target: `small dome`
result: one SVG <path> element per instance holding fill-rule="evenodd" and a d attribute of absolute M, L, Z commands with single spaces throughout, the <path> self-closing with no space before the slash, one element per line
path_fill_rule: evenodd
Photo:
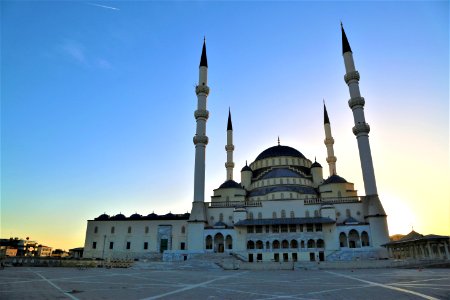
<path fill-rule="evenodd" d="M 151 214 L 147 215 L 147 218 L 154 219 L 155 219 L 159 216 L 153 212 Z"/>
<path fill-rule="evenodd" d="M 242 189 L 242 186 L 238 183 L 233 180 L 227 180 L 229 181 L 225 181 L 222 185 L 221 184 L 219 188 L 237 188 Z"/>
<path fill-rule="evenodd" d="M 113 220 L 124 220 L 126 219 L 125 215 L 124 215 L 120 213 L 110 218 Z"/>
<path fill-rule="evenodd" d="M 108 215 L 104 213 L 105 214 L 103 214 L 93 220 L 107 220 L 109 219 L 109 215 Z"/>
<path fill-rule="evenodd" d="M 300 158 L 305 158 L 305 156 L 300 152 L 292 147 L 286 146 L 277 145 L 267 149 L 260 153 L 255 160 L 256 161 L 272 157 L 288 156 Z"/>
<path fill-rule="evenodd" d="M 322 167 L 316 160 L 311 166 L 311 168 L 313 168 L 317 167 L 322 168 Z"/>
<path fill-rule="evenodd" d="M 241 170 L 241 172 L 248 171 L 252 172 L 252 169 L 247 165 L 245 165 Z"/>
<path fill-rule="evenodd" d="M 333 175 L 329 177 L 323 182 L 323 184 L 340 183 L 347 183 L 347 181 L 343 178 L 337 175 Z"/>
<path fill-rule="evenodd" d="M 134 213 L 136 214 L 132 214 L 130 217 L 130 219 L 136 219 L 134 220 L 139 219 L 142 217 L 140 214 Z"/>

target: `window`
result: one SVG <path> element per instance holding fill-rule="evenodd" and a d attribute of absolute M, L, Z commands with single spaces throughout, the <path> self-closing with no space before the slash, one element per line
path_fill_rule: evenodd
<path fill-rule="evenodd" d="M 95 226 L 94 231 L 95 234 L 98 233 L 98 228 L 99 227 Z"/>
<path fill-rule="evenodd" d="M 254 249 L 255 247 L 255 245 L 253 241 L 248 241 L 247 244 L 247 249 Z"/>
<path fill-rule="evenodd" d="M 220 213 L 219 216 L 219 221 L 222 222 L 223 222 L 223 213 Z"/>
<path fill-rule="evenodd" d="M 289 242 L 287 240 L 283 240 L 282 243 L 282 248 L 286 249 L 289 248 Z"/>
<path fill-rule="evenodd" d="M 254 233 L 254 227 L 252 226 L 247 226 L 247 233 Z"/>
<path fill-rule="evenodd" d="M 260 211 L 258 214 L 258 219 L 262 219 L 262 214 Z M 258 198 L 258 200 L 259 200 L 259 199 Z"/>
<path fill-rule="evenodd" d="M 111 227 L 111 234 L 114 234 L 115 232 L 115 227 L 113 227 L 115 226 Z"/>
<path fill-rule="evenodd" d="M 131 225 L 130 227 L 129 225 L 127 233 L 128 232 L 130 235 L 131 231 Z"/>
<path fill-rule="evenodd" d="M 303 232 L 303 224 L 301 224 L 300 227 L 300 232 Z"/>
<path fill-rule="evenodd" d="M 350 209 L 346 209 L 346 216 L 347 218 L 351 217 L 351 213 Z"/>
<path fill-rule="evenodd" d="M 288 232 L 288 225 L 284 224 L 280 226 L 281 230 L 281 232 L 284 232 L 282 233 L 287 232 Z"/>
<path fill-rule="evenodd" d="M 277 216 L 276 212 L 273 212 L 272 214 L 272 218 L 275 219 L 277 218 Z"/>
<path fill-rule="evenodd" d="M 272 225 L 272 232 L 274 233 L 278 233 L 279 231 L 279 225 Z"/>
<path fill-rule="evenodd" d="M 182 226 L 181 229 L 181 234 L 185 234 L 185 226 Z"/>
<path fill-rule="evenodd" d="M 185 243 L 183 242 L 181 242 L 180 246 L 180 250 L 185 250 Z"/>
<path fill-rule="evenodd" d="M 248 219 L 252 220 L 253 218 L 253 213 L 251 212 L 249 212 L 248 217 Z"/>
<path fill-rule="evenodd" d="M 147 225 L 145 228 L 145 234 L 148 234 L 149 232 L 149 228 Z"/>
<path fill-rule="evenodd" d="M 319 217 L 319 211 L 317 210 L 314 211 L 314 216 L 317 217 Z"/>
<path fill-rule="evenodd" d="M 290 224 L 289 227 L 289 232 L 296 232 L 296 225 L 294 224 Z"/>
<path fill-rule="evenodd" d="M 92 244 L 92 249 L 96 249 L 97 244 L 98 243 L 94 242 Z"/>
<path fill-rule="evenodd" d="M 279 253 L 275 253 L 274 256 L 274 260 L 275 262 L 279 262 Z"/>
<path fill-rule="evenodd" d="M 255 228 L 255 233 L 262 233 L 262 227 L 263 229 L 262 225 L 256 225 Z"/>
<path fill-rule="evenodd" d="M 307 230 L 305 231 L 309 232 L 313 232 L 313 224 L 306 224 Z"/>
<path fill-rule="evenodd" d="M 131 244 L 132 243 L 128 242 L 126 244 L 126 249 L 130 249 Z"/>
<path fill-rule="evenodd" d="M 278 240 L 274 240 L 272 244 L 272 248 L 275 249 L 279 249 L 280 247 L 280 242 Z"/>
<path fill-rule="evenodd" d="M 322 230 L 322 224 L 315 224 L 316 233 L 317 232 L 321 232 Z"/>
<path fill-rule="evenodd" d="M 286 211 L 285 210 L 281 210 L 281 218 L 286 218 Z"/>
<path fill-rule="evenodd" d="M 307 209 L 305 212 L 305 217 L 308 218 L 310 217 L 309 211 Z"/>
<path fill-rule="evenodd" d="M 271 226 L 267 225 L 265 227 L 265 232 L 268 233 L 270 232 L 270 227 Z"/>
<path fill-rule="evenodd" d="M 290 214 L 290 218 L 295 218 L 295 214 L 294 211 L 291 211 Z M 292 198 L 292 197 L 291 196 L 291 198 Z"/>
<path fill-rule="evenodd" d="M 113 249 L 114 243 L 115 242 L 110 242 L 109 245 L 109 249 Z M 113 228 L 114 228 L 114 227 L 113 226 Z"/>
<path fill-rule="evenodd" d="M 144 242 L 144 250 L 147 250 L 148 248 L 148 242 Z"/>

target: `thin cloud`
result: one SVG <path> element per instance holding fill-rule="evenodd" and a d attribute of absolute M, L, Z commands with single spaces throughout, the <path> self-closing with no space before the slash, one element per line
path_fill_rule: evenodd
<path fill-rule="evenodd" d="M 87 62 L 84 47 L 83 45 L 75 41 L 69 40 L 65 40 L 61 46 L 61 48 L 65 53 L 78 62 L 82 64 L 86 64 Z"/>
<path fill-rule="evenodd" d="M 112 10 L 119 10 L 121 9 L 117 8 L 109 6 L 102 5 L 93 3 L 86 3 L 89 5 L 98 7 Z"/>

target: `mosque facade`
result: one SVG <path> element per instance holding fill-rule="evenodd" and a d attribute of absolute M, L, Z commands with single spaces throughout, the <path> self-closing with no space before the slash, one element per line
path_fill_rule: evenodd
<path fill-rule="evenodd" d="M 204 41 L 199 68 L 199 82 L 195 89 L 198 100 L 197 109 L 194 114 L 196 121 L 196 133 L 193 139 L 195 147 L 194 194 L 191 213 L 179 215 L 171 214 L 161 215 L 151 214 L 146 216 L 134 214 L 129 217 L 122 215 L 109 216 L 104 214 L 88 222 L 83 257 L 100 258 L 141 258 L 150 257 L 156 253 L 163 253 L 166 259 L 177 260 L 204 253 L 230 253 L 248 262 L 267 261 L 326 261 L 364 259 L 384 259 L 389 255 L 383 245 L 389 242 L 389 238 L 386 215 L 378 195 L 368 135 L 370 128 L 365 119 L 364 112 L 365 99 L 360 95 L 359 84 L 360 75 L 355 67 L 351 48 L 344 30 L 341 25 L 343 58 L 346 72 L 344 78 L 350 93 L 348 104 L 353 113 L 355 125 L 352 130 L 357 140 L 365 191 L 365 196 L 358 195 L 353 184 L 337 174 L 330 118 L 324 104 L 324 141 L 327 152 L 328 177 L 323 177 L 323 167 L 317 162 L 306 157 L 298 150 L 280 143 L 261 152 L 254 161 L 242 167 L 239 182 L 234 179 L 233 144 L 233 127 L 230 111 L 228 117 L 226 143 L 226 181 L 214 190 L 210 202 L 205 202 L 205 152 L 208 142 L 206 127 L 208 118 L 207 99 L 209 94 L 206 46 Z"/>

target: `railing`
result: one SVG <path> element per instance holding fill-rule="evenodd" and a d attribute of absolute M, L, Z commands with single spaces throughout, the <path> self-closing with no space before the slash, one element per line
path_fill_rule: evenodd
<path fill-rule="evenodd" d="M 346 203 L 355 203 L 360 202 L 362 201 L 364 197 L 358 196 L 354 196 L 356 197 L 337 197 L 323 198 L 319 198 L 305 199 L 304 202 L 305 205 L 322 204 L 327 204 Z"/>
<path fill-rule="evenodd" d="M 234 207 L 260 207 L 262 206 L 261 201 L 221 201 L 219 202 L 206 202 L 208 208 L 209 207 L 215 208 Z"/>

